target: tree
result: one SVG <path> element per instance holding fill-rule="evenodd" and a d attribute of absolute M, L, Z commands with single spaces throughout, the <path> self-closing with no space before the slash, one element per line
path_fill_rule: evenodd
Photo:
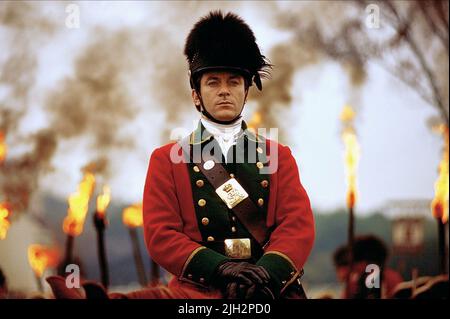
<path fill-rule="evenodd" d="M 449 102 L 448 83 L 449 60 L 448 1 L 386 1 L 329 2 L 321 2 L 288 8 L 280 9 L 276 23 L 283 28 L 293 31 L 295 35 L 293 45 L 301 46 L 306 50 L 337 61 L 343 65 L 349 72 L 350 79 L 355 86 L 361 85 L 365 80 L 367 62 L 372 61 L 378 63 L 417 93 L 425 101 L 436 109 L 442 122 L 447 123 L 449 119 Z"/>

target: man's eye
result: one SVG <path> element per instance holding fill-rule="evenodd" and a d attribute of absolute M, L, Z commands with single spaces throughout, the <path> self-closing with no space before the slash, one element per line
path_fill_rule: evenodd
<path fill-rule="evenodd" d="M 208 81 L 207 84 L 210 85 L 216 85 L 217 83 L 217 81 Z"/>

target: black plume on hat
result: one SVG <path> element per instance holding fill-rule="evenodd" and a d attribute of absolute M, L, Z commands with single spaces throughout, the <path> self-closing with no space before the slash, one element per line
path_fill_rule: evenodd
<path fill-rule="evenodd" d="M 228 13 L 224 16 L 221 11 L 213 11 L 198 21 L 191 30 L 186 40 L 184 51 L 188 61 L 191 74 L 191 86 L 193 86 L 193 77 L 199 75 L 208 70 L 230 70 L 240 73 L 249 80 L 249 85 L 254 81 L 259 90 L 262 90 L 261 77 L 267 77 L 270 73 L 271 65 L 261 53 L 253 33 L 249 26 L 238 16 L 232 13 Z"/>

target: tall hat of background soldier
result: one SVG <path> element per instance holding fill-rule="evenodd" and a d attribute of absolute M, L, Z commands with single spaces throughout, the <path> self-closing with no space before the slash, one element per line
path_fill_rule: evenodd
<path fill-rule="evenodd" d="M 270 73 L 271 65 L 261 53 L 256 41 L 254 34 L 250 28 L 243 19 L 232 13 L 228 13 L 224 16 L 221 11 L 214 11 L 199 20 L 194 26 L 190 32 L 186 40 L 184 51 L 188 61 L 190 74 L 190 84 L 192 89 L 195 89 L 200 98 L 201 104 L 195 108 L 212 121 L 222 124 L 229 124 L 234 122 L 241 117 L 241 114 L 229 121 L 220 121 L 214 118 L 205 109 L 200 93 L 200 80 L 203 73 L 209 71 L 231 71 L 242 75 L 245 79 L 246 89 L 254 82 L 258 89 L 262 90 L 261 78 L 267 77 Z"/>

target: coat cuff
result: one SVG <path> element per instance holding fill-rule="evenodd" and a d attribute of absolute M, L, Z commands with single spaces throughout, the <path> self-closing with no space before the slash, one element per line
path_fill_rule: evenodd
<path fill-rule="evenodd" d="M 186 281 L 191 283 L 197 285 L 207 288 L 209 287 L 214 276 L 216 270 L 218 266 L 229 259 L 225 256 L 216 252 L 213 250 L 202 246 L 193 251 L 187 260 L 184 266 L 180 279 L 182 281 Z"/>
<path fill-rule="evenodd" d="M 269 285 L 271 289 L 274 293 L 276 297 L 280 295 L 297 277 L 299 273 L 290 258 L 282 253 L 275 251 L 266 252 L 258 261 L 257 265 L 265 268 L 269 274 L 271 279 L 270 280 Z"/>

